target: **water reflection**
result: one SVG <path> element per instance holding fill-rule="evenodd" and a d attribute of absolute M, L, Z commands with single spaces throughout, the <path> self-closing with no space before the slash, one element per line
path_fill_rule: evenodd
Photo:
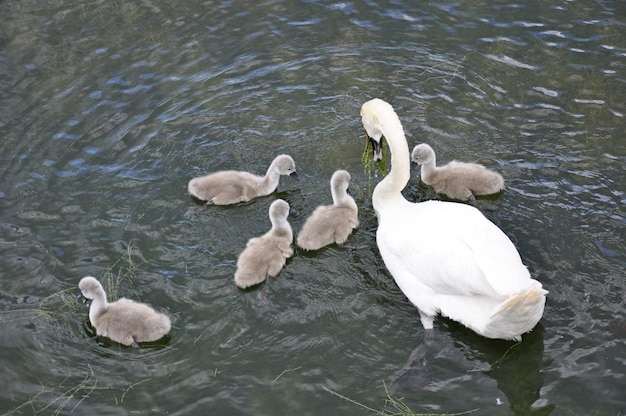
<path fill-rule="evenodd" d="M 473 401 L 483 412 L 487 410 L 495 411 L 494 405 L 499 406 L 508 405 L 515 415 L 547 415 L 555 411 L 555 405 L 547 403 L 545 398 L 541 398 L 541 390 L 544 384 L 543 368 L 549 364 L 544 358 L 544 336 L 545 330 L 541 324 L 535 327 L 532 332 L 525 334 L 521 343 L 490 340 L 479 336 L 451 321 L 446 321 L 447 328 L 451 333 L 443 332 L 425 331 L 423 340 L 411 353 L 406 363 L 390 377 L 390 389 L 399 394 L 419 393 L 423 389 L 449 395 L 451 389 L 457 388 L 467 382 L 477 382 L 481 373 L 495 380 L 498 390 L 505 396 L 500 396 L 493 392 L 486 392 L 487 401 L 484 397 L 468 401 L 466 407 Z M 454 381 L 447 379 L 438 379 L 431 369 L 437 361 L 453 360 L 458 368 L 466 368 L 465 373 L 470 379 L 458 378 Z M 451 382 L 459 385 L 455 387 Z"/>
<path fill-rule="evenodd" d="M 511 347 L 503 352 L 504 346 L 497 349 L 483 349 L 478 347 L 479 351 L 483 351 L 485 361 L 491 364 L 489 369 L 484 373 L 496 380 L 499 389 L 506 395 L 511 408 L 516 415 L 549 415 L 555 408 L 555 404 L 546 404 L 543 398 L 544 404 L 535 405 L 540 398 L 540 392 L 544 384 L 543 368 L 548 364 L 544 359 L 544 329 L 542 325 L 538 325 L 531 333 L 525 335 L 520 347 Z"/>

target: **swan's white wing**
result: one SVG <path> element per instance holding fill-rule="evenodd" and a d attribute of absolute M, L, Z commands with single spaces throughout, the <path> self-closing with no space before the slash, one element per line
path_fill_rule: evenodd
<path fill-rule="evenodd" d="M 514 244 L 502 230 L 489 220 L 477 209 L 468 205 L 462 204 L 445 203 L 442 212 L 451 211 L 448 216 L 451 220 L 447 222 L 446 231 L 451 235 L 455 236 L 471 247 L 476 265 L 480 268 L 489 284 L 500 295 L 508 296 L 526 289 L 531 285 L 530 274 L 524 265 Z"/>
<path fill-rule="evenodd" d="M 377 235 L 378 244 L 386 264 L 396 279 L 405 280 L 415 279 L 437 294 L 500 296 L 517 291 L 520 286 L 527 287 L 529 283 L 527 270 L 523 265 L 515 248 L 506 235 L 474 208 L 463 204 L 431 201 L 417 204 L 404 204 L 381 218 Z"/>
<path fill-rule="evenodd" d="M 469 296 L 488 293 L 492 296 L 496 294 L 475 262 L 472 250 L 460 240 L 451 236 L 443 238 L 439 235 L 427 236 L 435 230 L 425 224 L 419 227 L 412 227 L 410 222 L 406 222 L 404 227 L 387 227 L 381 222 L 377 234 L 377 239 L 379 248 L 386 265 L 398 283 L 401 289 L 407 294 L 405 289 L 408 285 L 411 291 L 453 295 Z M 404 231 L 413 230 L 410 234 Z"/>

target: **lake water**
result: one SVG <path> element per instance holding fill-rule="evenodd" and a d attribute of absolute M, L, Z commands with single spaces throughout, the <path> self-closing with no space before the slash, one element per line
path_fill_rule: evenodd
<path fill-rule="evenodd" d="M 626 1 L 560 1 L 427 3 L 404 0 L 382 2 L 282 1 L 64 1 L 4 0 L 0 10 L 0 414 L 359 415 L 394 411 L 393 398 L 417 412 L 499 415 L 626 415 L 626 243 Z M 478 200 L 477 206 L 513 240 L 532 275 L 550 291 L 542 321 L 520 344 L 483 338 L 441 317 L 427 334 L 421 326 L 418 313 L 398 289 L 377 252 L 371 191 L 381 176 L 371 175 L 360 160 L 365 144 L 359 106 L 375 96 L 391 102 L 402 121 L 411 147 L 421 141 L 433 145 L 441 164 L 453 159 L 480 162 L 504 174 L 508 189 L 500 196 Z M 285 198 L 293 209 L 289 219 L 296 234 L 316 205 L 330 203 L 329 178 L 337 168 L 352 173 L 351 191 L 359 206 L 361 225 L 344 246 L 333 246 L 310 254 L 298 250 L 277 277 L 253 290 L 239 291 L 232 282 L 237 260 L 248 239 L 269 230 L 267 210 L 274 198 Z M 76 301 L 78 280 L 87 274 L 119 285 L 114 295 L 142 300 L 173 316 L 173 328 L 168 338 L 136 350 L 96 337 L 85 306 Z M 302 181 L 282 177 L 277 193 L 243 204 L 199 210 L 200 204 L 185 193 L 190 178 L 225 168 L 264 173 L 273 157 L 286 152 L 294 158 Z M 415 174 L 404 194 L 414 202 L 438 197 Z"/>

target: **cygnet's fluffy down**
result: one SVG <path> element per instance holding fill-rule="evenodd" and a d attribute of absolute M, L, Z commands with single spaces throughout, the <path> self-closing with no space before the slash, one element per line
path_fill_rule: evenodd
<path fill-rule="evenodd" d="M 100 282 L 94 277 L 88 276 L 80 279 L 79 286 L 82 296 L 92 300 L 89 311 L 89 317 L 91 324 L 96 330 L 97 335 L 106 337 L 116 342 L 129 346 L 135 346 L 139 343 L 159 340 L 171 330 L 171 322 L 168 316 L 158 312 L 149 306 L 126 298 L 121 298 L 114 302 L 108 303 L 105 292 Z"/>
<path fill-rule="evenodd" d="M 246 202 L 254 198 L 268 195 L 276 190 L 281 175 L 288 175 L 299 181 L 294 160 L 288 155 L 279 155 L 273 160 L 264 176 L 258 176 L 248 172 L 229 170 L 216 172 L 205 176 L 192 179 L 188 185 L 188 193 L 196 198 L 207 202 L 207 204 L 224 205 L 235 204 L 241 202 Z"/>
<path fill-rule="evenodd" d="M 244 289 L 263 282 L 268 276 L 273 277 L 277 275 L 284 266 L 287 258 L 293 255 L 293 250 L 291 246 L 293 239 L 292 229 L 287 220 L 290 208 L 286 201 L 279 199 L 270 204 L 269 217 L 273 227 L 261 237 L 251 238 L 243 252 L 239 256 L 237 263 L 237 268 L 234 279 L 237 286 Z"/>
<path fill-rule="evenodd" d="M 334 243 L 341 244 L 345 242 L 352 231 L 359 225 L 358 216 L 358 207 L 354 200 L 348 193 L 348 189 L 351 177 L 347 171 L 343 170 L 337 170 L 332 177 L 330 183 L 333 205 L 324 205 L 317 207 L 311 215 L 306 221 L 298 235 L 297 242 L 298 246 L 307 250 L 316 250 Z"/>
<path fill-rule="evenodd" d="M 427 144 L 422 143 L 414 147 L 410 159 L 421 166 L 421 180 L 426 184 L 432 186 L 437 193 L 446 195 L 450 198 L 463 201 L 474 199 L 474 196 L 488 195 L 500 192 L 504 189 L 504 180 L 501 175 L 479 164 L 454 161 L 440 167 L 436 167 L 436 158 L 434 150 Z"/>

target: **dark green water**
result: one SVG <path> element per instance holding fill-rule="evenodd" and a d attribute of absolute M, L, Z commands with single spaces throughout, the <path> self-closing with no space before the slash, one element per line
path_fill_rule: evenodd
<path fill-rule="evenodd" d="M 625 1 L 467 2 L 459 3 L 270 1 L 266 2 L 30 1 L 0 1 L 0 414 L 341 415 L 373 414 L 328 390 L 374 409 L 385 409 L 388 389 L 416 412 L 465 412 L 483 415 L 624 415 L 626 411 L 625 229 L 626 5 Z M 531 272 L 550 292 L 542 321 L 520 344 L 484 339 L 443 318 L 427 336 L 416 311 L 397 288 L 378 254 L 370 192 L 379 178 L 369 178 L 361 162 L 364 141 L 359 112 L 361 104 L 376 96 L 391 102 L 403 122 L 410 146 L 428 141 L 442 163 L 454 159 L 481 162 L 503 173 L 508 187 L 500 197 L 478 201 L 478 206 L 511 237 Z M 294 210 L 289 219 L 296 233 L 316 205 L 330 203 L 329 178 L 340 167 L 352 173 L 351 190 L 359 206 L 361 225 L 344 247 L 333 246 L 315 253 L 296 252 L 276 279 L 251 291 L 238 291 L 233 282 L 236 259 L 248 239 L 268 230 L 267 208 L 277 196 L 288 201 Z M 78 282 L 84 275 L 104 276 L 123 276 L 118 295 L 143 300 L 172 315 L 175 324 L 168 339 L 139 351 L 96 338 L 84 307 L 74 302 Z M 220 169 L 239 169 L 262 173 L 280 152 L 294 157 L 302 181 L 282 178 L 277 193 L 246 204 L 211 208 L 190 217 L 185 212 L 199 205 L 185 193 L 190 178 Z M 412 201 L 437 197 L 417 181 L 417 172 L 405 193 Z"/>

